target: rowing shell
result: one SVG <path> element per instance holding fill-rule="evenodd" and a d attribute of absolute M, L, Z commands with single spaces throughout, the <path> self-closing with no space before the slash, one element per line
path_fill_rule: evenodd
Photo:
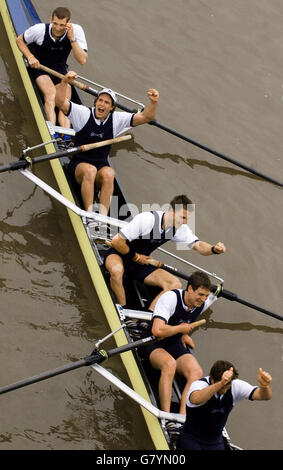
<path fill-rule="evenodd" d="M 103 256 L 107 247 L 103 247 L 95 241 L 83 219 L 85 211 L 77 206 L 80 202 L 79 197 L 66 179 L 65 170 L 68 159 L 61 158 L 56 160 L 51 160 L 50 164 L 59 188 L 60 194 L 40 180 L 28 170 L 20 170 L 21 173 L 61 202 L 68 208 L 68 213 L 95 289 L 118 347 L 122 347 L 126 343 L 133 342 L 136 333 L 136 329 L 125 328 L 125 319 L 132 318 L 139 318 L 150 322 L 150 314 L 140 311 L 139 308 L 144 308 L 144 297 L 149 300 L 157 295 L 153 287 L 145 292 L 131 280 L 126 281 L 125 287 L 134 305 L 134 310 L 126 310 L 115 304 L 112 298 L 107 281 L 107 274 L 103 266 Z M 137 351 L 128 350 L 121 358 L 127 371 L 133 390 L 128 387 L 99 365 L 92 366 L 93 369 L 118 386 L 121 390 L 140 404 L 154 447 L 159 450 L 166 450 L 174 448 L 174 438 L 165 428 L 164 412 L 158 411 L 158 381 L 151 368 L 142 363 Z M 31 25 L 40 22 L 39 18 L 30 0 L 1 0 L 0 9 L 12 49 L 43 143 L 52 141 L 52 129 L 45 119 L 42 103 L 36 87 L 29 74 L 22 56 L 16 45 L 15 38 Z M 119 182 L 115 178 L 115 185 L 114 194 L 118 196 L 120 206 L 125 206 L 127 201 Z M 173 390 L 172 405 L 177 410 L 179 406 L 181 392 L 179 386 L 175 380 Z M 173 412 L 168 414 L 167 418 L 173 417 L 175 421 L 182 423 L 185 417 Z M 48 154 L 56 153 L 57 149 L 52 142 L 45 145 Z M 80 97 L 73 91 L 72 99 L 81 102 Z M 109 221 L 114 225 L 121 226 L 123 219 L 118 221 Z M 229 436 L 225 435 L 226 441 L 229 441 Z M 123 217 L 129 219 L 129 213 Z M 230 449 L 237 446 L 230 445 Z M 203 323 L 202 319 L 198 325 Z M 155 385 L 155 390 L 151 387 Z"/>
<path fill-rule="evenodd" d="M 11 46 L 23 83 L 43 142 L 48 142 L 51 138 L 50 131 L 45 119 L 40 101 L 30 77 L 21 53 L 18 49 L 15 41 L 15 37 L 20 34 L 31 25 L 36 23 L 41 22 L 30 0 L 1 0 L 0 5 L 0 9 L 4 23 Z M 74 212 L 68 210 L 69 216 L 92 281 L 95 290 L 97 294 L 111 330 L 112 331 L 118 329 L 121 325 L 120 319 L 101 270 L 98 260 L 81 218 L 77 216 Z M 138 366 L 132 352 L 129 352 L 121 356 L 133 388 L 147 402 L 151 401 Z M 153 444 L 156 449 L 168 449 L 169 446 L 158 419 L 142 407 L 141 409 L 145 419 Z M 75 204 L 75 201 L 60 161 L 56 160 L 50 162 L 51 167 L 60 191 L 65 198 Z M 123 330 L 119 330 L 114 336 L 117 346 L 121 346 L 127 342 L 127 338 Z M 52 143 L 46 146 L 47 153 L 52 153 L 57 150 Z"/>

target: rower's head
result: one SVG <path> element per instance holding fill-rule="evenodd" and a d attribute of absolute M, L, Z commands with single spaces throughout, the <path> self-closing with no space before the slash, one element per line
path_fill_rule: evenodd
<path fill-rule="evenodd" d="M 230 381 L 219 390 L 218 392 L 220 395 L 224 395 L 231 387 L 232 381 L 237 378 L 238 378 L 239 374 L 238 371 L 232 363 L 228 361 L 224 360 L 217 360 L 212 366 L 209 374 L 211 382 L 214 383 L 221 381 L 224 372 L 226 371 L 233 370 L 233 374 Z"/>
<path fill-rule="evenodd" d="M 117 102 L 116 94 L 114 91 L 109 88 L 104 88 L 99 92 L 97 97 L 94 102 L 95 110 L 95 114 L 98 119 L 102 121 L 106 119 L 109 114 L 115 110 L 116 100 Z"/>
<path fill-rule="evenodd" d="M 193 209 L 193 204 L 191 200 L 185 195 L 176 195 L 170 203 L 170 208 L 167 214 L 167 226 L 171 225 L 177 228 L 183 224 L 187 224 L 188 220 Z"/>
<path fill-rule="evenodd" d="M 201 271 L 197 271 L 192 273 L 188 280 L 187 287 L 185 295 L 185 301 L 190 308 L 201 307 L 208 297 L 211 291 L 212 286 L 209 278 L 207 274 Z"/>
<path fill-rule="evenodd" d="M 52 35 L 53 35 L 55 39 L 59 38 L 65 34 L 66 30 L 66 26 L 69 22 L 71 17 L 71 13 L 70 10 L 64 7 L 57 7 L 52 13 L 50 22 L 52 25 Z"/>

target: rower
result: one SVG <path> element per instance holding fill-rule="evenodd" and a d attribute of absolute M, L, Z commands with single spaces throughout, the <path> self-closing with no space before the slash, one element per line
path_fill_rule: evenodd
<path fill-rule="evenodd" d="M 170 203 L 170 208 L 166 211 L 154 211 L 141 213 L 134 217 L 111 241 L 111 248 L 106 254 L 106 258 L 105 265 L 110 274 L 110 285 L 117 298 L 117 303 L 122 306 L 126 306 L 126 294 L 123 285 L 123 276 L 125 272 L 130 278 L 143 282 L 147 285 L 156 286 L 162 290 L 151 303 L 148 309 L 153 310 L 155 304 L 157 300 L 165 291 L 176 288 L 181 288 L 181 282 L 173 275 L 160 268 L 150 265 L 151 253 L 157 248 L 165 243 L 169 240 L 176 242 L 183 242 L 187 249 L 193 249 L 204 256 L 225 253 L 226 247 L 223 242 L 219 242 L 214 245 L 204 241 L 200 241 L 187 224 L 187 222 L 193 209 L 193 202 L 185 195 L 179 195 L 174 197 Z"/>
<path fill-rule="evenodd" d="M 190 352 L 195 346 L 194 342 L 190 336 L 192 329 L 190 324 L 196 321 L 200 314 L 209 308 L 216 300 L 221 291 L 220 285 L 214 293 L 211 292 L 212 286 L 209 278 L 207 274 L 200 271 L 195 271 L 189 278 L 186 289 L 176 289 L 168 291 L 162 294 L 158 300 L 155 306 L 150 326 L 146 331 L 145 335 L 151 334 L 158 339 L 157 343 L 145 347 L 142 352 L 144 357 L 148 358 L 153 368 L 159 370 L 161 373 L 159 381 L 159 394 L 161 409 L 166 412 L 170 412 L 173 379 L 174 381 L 175 371 L 184 376 L 186 380 L 180 403 L 180 413 L 185 415 L 186 405 L 186 398 L 190 386 L 193 381 L 201 378 L 202 374 L 202 370 L 197 360 Z"/>
<path fill-rule="evenodd" d="M 71 14 L 70 10 L 64 7 L 58 7 L 52 13 L 50 23 L 38 23 L 30 27 L 16 38 L 16 42 L 19 49 L 26 58 L 28 63 L 31 68 L 31 73 L 44 97 L 44 104 L 47 120 L 52 122 L 55 126 L 56 122 L 55 101 L 56 89 L 60 80 L 44 71 L 40 67 L 41 64 L 49 67 L 63 74 L 67 73 L 67 59 L 71 52 L 78 63 L 84 65 L 88 59 L 86 36 L 81 26 L 70 22 Z M 58 118 L 59 125 L 65 127 L 70 127 L 69 120 L 59 111 Z M 68 96 L 71 97 L 71 88 L 68 86 Z"/>
<path fill-rule="evenodd" d="M 211 368 L 209 376 L 204 377 L 192 383 L 188 394 L 187 403 L 186 421 L 180 435 L 177 447 L 180 450 L 225 450 L 222 433 L 229 415 L 233 408 L 234 404 L 244 399 L 255 400 L 270 400 L 272 397 L 272 391 L 270 385 L 272 378 L 270 374 L 259 368 L 258 373 L 258 386 L 252 386 L 248 382 L 238 379 L 238 372 L 234 365 L 228 361 L 224 360 L 217 360 Z"/>
<path fill-rule="evenodd" d="M 106 87 L 100 91 L 93 107 L 89 108 L 69 101 L 68 94 L 68 86 L 78 77 L 75 72 L 70 71 L 65 75 L 57 89 L 56 99 L 56 103 L 59 109 L 69 118 L 76 133 L 75 138 L 75 145 L 97 142 L 115 137 L 127 129 L 148 123 L 154 119 L 156 114 L 159 95 L 158 91 L 154 89 L 149 89 L 147 94 L 149 99 L 149 105 L 142 111 L 137 113 L 119 112 L 115 111 L 116 101 L 116 95 L 114 91 Z M 97 149 L 93 151 L 84 153 L 71 160 L 67 171 L 70 178 L 75 186 L 80 185 L 82 198 L 85 210 L 92 211 L 94 200 L 94 188 L 96 184 L 100 188 L 99 205 L 99 213 L 103 215 L 107 215 L 109 211 L 111 199 L 114 188 L 114 178 L 115 174 L 114 170 L 110 165 L 108 159 L 111 147 L 109 146 L 102 149 Z"/>

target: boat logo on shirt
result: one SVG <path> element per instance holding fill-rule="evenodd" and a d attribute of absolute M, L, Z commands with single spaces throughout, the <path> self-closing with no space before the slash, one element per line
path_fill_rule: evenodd
<path fill-rule="evenodd" d="M 93 137 L 98 137 L 102 139 L 103 139 L 104 135 L 104 133 L 96 134 L 98 133 L 92 132 L 91 132 L 90 136 Z"/>

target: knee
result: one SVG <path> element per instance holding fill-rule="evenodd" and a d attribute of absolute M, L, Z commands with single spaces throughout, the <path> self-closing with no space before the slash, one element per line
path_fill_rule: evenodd
<path fill-rule="evenodd" d="M 179 279 L 174 276 L 173 276 L 169 278 L 165 280 L 164 280 L 162 288 L 165 290 L 180 289 L 182 288 L 182 284 Z"/>
<path fill-rule="evenodd" d="M 195 366 L 186 371 L 184 375 L 185 375 L 186 380 L 190 382 L 201 379 L 203 376 L 203 371 L 200 365 L 198 364 L 195 365 Z"/>
<path fill-rule="evenodd" d="M 82 181 L 83 183 L 85 182 L 90 183 L 94 183 L 94 182 L 96 178 L 97 171 L 95 167 L 91 165 L 89 165 L 89 166 L 85 172 L 84 173 Z"/>
<path fill-rule="evenodd" d="M 176 362 L 174 358 L 173 357 L 171 358 L 166 360 L 162 365 L 161 373 L 162 373 L 173 378 L 176 372 Z"/>
<path fill-rule="evenodd" d="M 46 104 L 54 105 L 55 107 L 55 102 L 56 90 L 52 91 L 49 91 L 45 93 L 44 94 L 44 100 Z"/>
<path fill-rule="evenodd" d="M 124 272 L 124 268 L 123 265 L 119 264 L 115 264 L 111 266 L 110 265 L 108 269 L 112 280 L 117 281 L 121 281 L 123 277 Z M 107 268 L 107 265 L 106 266 Z"/>
<path fill-rule="evenodd" d="M 115 173 L 113 169 L 111 167 L 106 167 L 101 175 L 101 178 L 102 184 L 112 184 L 114 180 Z"/>

